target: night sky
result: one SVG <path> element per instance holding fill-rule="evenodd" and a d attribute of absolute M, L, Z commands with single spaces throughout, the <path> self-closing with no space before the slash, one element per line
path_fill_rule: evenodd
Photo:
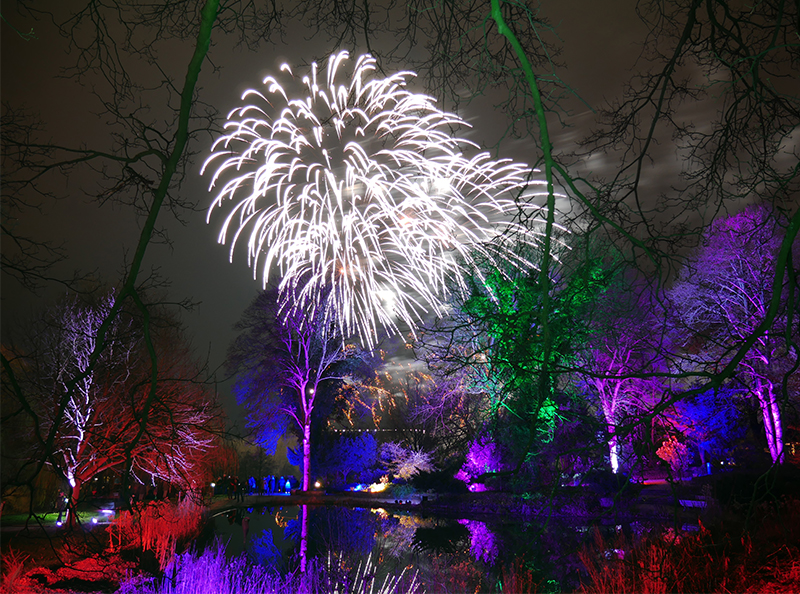
<path fill-rule="evenodd" d="M 182 213 L 186 225 L 180 225 L 168 211 L 162 212 L 160 221 L 168 233 L 172 245 L 150 245 L 144 270 L 157 267 L 161 276 L 171 281 L 170 297 L 176 300 L 188 298 L 199 304 L 192 312 L 183 314 L 199 356 L 209 355 L 211 367 L 220 366 L 233 333 L 231 327 L 262 286 L 242 259 L 228 263 L 228 247 L 216 244 L 218 224 L 205 224 L 206 210 L 211 200 L 207 180 L 199 177 L 199 168 L 210 147 L 212 138 L 204 137 L 190 147 L 199 153 L 190 167 L 180 195 L 195 204 L 198 212 Z M 63 41 L 47 20 L 34 21 L 17 11 L 16 1 L 2 0 L 2 15 L 21 31 L 35 30 L 36 39 L 25 41 L 4 22 L 2 26 L 2 102 L 38 113 L 45 127 L 39 139 L 69 146 L 103 146 L 108 143 L 107 130 L 97 113 L 101 109 L 91 91 L 92 75 L 80 82 L 57 77 L 69 60 Z M 557 60 L 565 65 L 556 72 L 592 107 L 619 95 L 636 62 L 646 31 L 636 15 L 634 0 L 560 0 L 542 3 L 542 14 L 556 26 L 564 50 Z M 95 272 L 109 283 L 117 283 L 124 262 L 131 257 L 138 235 L 138 222 L 129 209 L 109 204 L 98 206 L 84 193 L 93 189 L 91 174 L 75 170 L 73 177 L 52 187 L 63 199 L 42 204 L 40 212 L 31 211 L 18 223 L 18 230 L 64 244 L 70 259 L 56 271 L 66 277 L 73 269 Z M 275 73 L 282 62 L 297 64 L 338 48 L 329 47 L 301 23 L 293 23 L 286 29 L 285 42 L 263 46 L 258 52 L 235 47 L 218 30 L 209 56 L 218 72 L 205 63 L 199 81 L 201 99 L 216 107 L 223 116 L 238 104 L 242 90 L 258 84 L 265 74 Z M 54 285 L 39 296 L 33 296 L 4 275 L 2 287 L 2 328 L 4 341 L 23 320 L 64 291 Z M 505 116 L 477 104 L 463 105 L 459 114 L 473 125 L 472 140 L 492 144 Z M 561 129 L 552 121 L 555 148 L 564 152 L 588 130 L 594 116 L 587 106 L 575 100 L 570 105 L 569 129 Z M 182 43 L 172 42 L 165 46 L 162 67 L 181 82 L 193 45 L 193 40 Z M 674 151 L 668 145 L 652 183 L 668 183 L 679 167 Z M 525 161 L 531 143 L 510 141 L 502 146 L 500 155 Z M 584 165 L 596 174 L 613 167 L 611 159 L 597 158 Z M 63 0 L 41 4 L 57 7 L 60 13 L 83 3 Z M 228 401 L 231 416 L 242 414 Z M 363 48 L 346 48 L 356 55 Z M 148 106 L 157 114 L 158 106 Z"/>

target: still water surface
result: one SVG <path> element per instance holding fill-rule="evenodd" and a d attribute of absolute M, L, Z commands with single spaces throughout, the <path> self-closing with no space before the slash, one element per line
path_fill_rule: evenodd
<path fill-rule="evenodd" d="M 586 545 L 595 539 L 595 526 L 571 524 L 562 520 L 524 522 L 512 517 L 472 519 L 451 519 L 402 511 L 324 506 L 277 506 L 240 509 L 214 518 L 215 533 L 227 547 L 228 556 L 247 555 L 251 562 L 290 572 L 311 558 L 326 560 L 329 554 L 347 557 L 353 565 L 370 557 L 379 564 L 379 570 L 398 572 L 404 568 L 415 571 L 428 591 L 498 591 L 498 580 L 506 581 L 512 571 L 539 584 L 539 591 L 573 590 L 579 587 L 583 566 L 577 553 Z M 637 523 L 602 525 L 597 527 L 610 543 L 619 534 L 633 536 L 647 528 Z M 612 547 L 606 554 L 616 554 Z"/>

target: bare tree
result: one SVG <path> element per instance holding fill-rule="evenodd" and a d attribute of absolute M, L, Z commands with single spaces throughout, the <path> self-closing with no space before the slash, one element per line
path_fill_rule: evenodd
<path fill-rule="evenodd" d="M 599 412 L 605 422 L 611 469 L 616 474 L 621 466 L 620 433 L 630 429 L 624 426 L 638 420 L 638 415 L 651 411 L 665 390 L 662 379 L 653 375 L 666 372 L 664 361 L 661 356 L 665 327 L 656 315 L 657 303 L 645 286 L 622 279 L 619 272 L 618 277 L 599 295 L 586 312 L 591 330 L 583 344 L 578 345 L 574 366 L 576 370 L 575 384 L 592 399 L 596 401 Z"/>
<path fill-rule="evenodd" d="M 62 278 L 51 272 L 52 263 L 62 260 L 66 252 L 43 237 L 28 236 L 14 226 L 14 219 L 56 197 L 58 180 L 81 175 L 88 182 L 82 189 L 100 204 L 112 201 L 131 208 L 139 218 L 141 232 L 117 287 L 115 299 L 97 329 L 91 350 L 86 353 L 86 366 L 62 377 L 63 386 L 47 424 L 42 423 L 16 377 L 20 367 L 2 353 L 4 379 L 23 412 L 30 417 L 39 455 L 33 477 L 48 463 L 53 463 L 59 435 L 63 433 L 71 405 L 111 344 L 110 334 L 125 307 L 136 306 L 143 321 L 143 342 L 150 361 L 150 378 L 133 421 L 132 435 L 124 443 L 125 468 L 129 469 L 150 428 L 151 414 L 158 401 L 159 360 L 150 330 L 150 312 L 141 292 L 148 275 L 143 269 L 148 248 L 154 241 L 167 239 L 163 225 L 164 209 L 182 221 L 181 213 L 194 205 L 179 192 L 192 156 L 198 149 L 193 143 L 213 126 L 214 111 L 200 101 L 198 81 L 210 49 L 213 30 L 233 35 L 243 43 L 256 43 L 278 30 L 279 11 L 273 3 L 260 7 L 246 1 L 223 2 L 219 0 L 167 2 L 143 5 L 139 2 L 94 3 L 55 8 L 53 13 L 44 12 L 34 3 L 21 0 L 16 4 L 24 16 L 49 20 L 65 40 L 73 61 L 63 74 L 85 84 L 94 96 L 109 134 L 92 146 L 77 141 L 74 146 L 40 141 L 41 127 L 17 106 L 3 104 L 3 273 L 35 290 L 54 279 L 77 288 L 70 277 Z M 163 58 L 164 43 L 187 43 L 190 57 L 182 74 Z"/>
<path fill-rule="evenodd" d="M 203 369 L 194 362 L 179 328 L 163 319 L 153 322 L 154 335 L 152 339 L 160 364 L 154 398 L 146 411 L 143 406 L 151 386 L 150 367 L 140 319 L 136 320 L 135 310 L 119 317 L 106 338 L 108 345 L 99 360 L 89 369 L 89 357 L 96 347 L 97 333 L 115 300 L 112 292 L 99 297 L 94 304 L 70 295 L 52 309 L 29 331 L 25 346 L 10 349 L 21 363 L 15 378 L 18 386 L 16 405 L 29 404 L 31 416 L 38 420 L 37 431 L 54 433 L 52 451 L 47 457 L 48 464 L 71 486 L 70 509 L 75 510 L 81 495 L 81 488 L 94 477 L 107 470 L 122 471 L 129 459 L 134 475 L 155 477 L 186 489 L 196 487 L 198 454 L 209 452 L 219 429 L 219 412 L 213 396 L 203 382 Z M 56 425 L 61 400 L 69 388 L 68 381 L 75 376 L 83 377 L 68 398 L 61 422 Z M 149 418 L 144 435 L 138 436 L 140 419 L 146 413 Z M 70 519 L 75 522 L 76 514 L 72 512 Z"/>
<path fill-rule="evenodd" d="M 785 228 L 766 204 L 750 207 L 738 214 L 715 222 L 706 233 L 704 243 L 683 271 L 670 293 L 682 340 L 688 352 L 686 364 L 689 368 L 713 372 L 730 361 L 742 343 L 755 334 L 755 339 L 738 364 L 737 375 L 756 398 L 762 418 L 769 452 L 774 463 L 781 463 L 785 460 L 780 391 L 780 386 L 785 373 L 797 367 L 797 340 L 795 327 L 787 324 L 790 310 L 788 283 L 778 288 L 781 299 L 775 319 L 769 330 L 759 335 L 755 331 L 767 316 L 774 289 L 772 284 Z"/>
<path fill-rule="evenodd" d="M 280 300 L 277 288 L 271 287 L 258 295 L 235 327 L 241 332 L 231 345 L 228 356 L 228 368 L 238 377 L 234 389 L 240 403 L 246 407 L 250 426 L 254 431 L 256 441 L 269 452 L 274 452 L 278 439 L 290 429 L 297 434 L 302 445 L 303 474 L 302 490 L 308 490 L 310 478 L 312 419 L 320 400 L 335 398 L 337 388 L 343 383 L 355 383 L 357 368 L 367 361 L 367 354 L 353 345 L 343 344 L 342 339 L 325 324 L 326 316 L 323 303 L 317 306 L 313 313 L 306 314 L 292 310 Z"/>

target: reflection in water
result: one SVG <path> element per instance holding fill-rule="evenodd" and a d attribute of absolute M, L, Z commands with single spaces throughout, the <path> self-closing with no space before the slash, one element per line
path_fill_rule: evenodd
<path fill-rule="evenodd" d="M 275 544 L 272 531 L 266 529 L 261 531 L 259 535 L 253 538 L 250 544 L 250 557 L 256 564 L 267 567 L 278 567 L 282 558 L 282 553 Z"/>
<path fill-rule="evenodd" d="M 470 533 L 470 551 L 474 559 L 489 564 L 494 564 L 499 554 L 499 547 L 496 536 L 484 522 L 471 520 L 458 520 L 460 524 L 466 526 Z"/>
<path fill-rule="evenodd" d="M 454 554 L 463 551 L 467 542 L 469 541 L 469 532 L 467 528 L 457 523 L 453 524 L 446 523 L 432 528 L 420 527 L 416 530 L 413 539 L 413 545 L 416 550 L 432 554 L 446 553 L 447 554 Z"/>
<path fill-rule="evenodd" d="M 344 574 L 355 572 L 367 559 L 372 558 L 377 580 L 392 572 L 397 576 L 407 567 L 410 575 L 418 571 L 420 579 L 429 591 L 478 591 L 495 590 L 499 579 L 506 580 L 510 572 L 517 574 L 515 579 L 531 580 L 535 583 L 554 583 L 564 590 L 580 587 L 579 574 L 583 569 L 577 554 L 582 545 L 594 539 L 594 530 L 552 520 L 544 532 L 538 524 L 489 522 L 469 519 L 455 520 L 398 512 L 326 506 L 286 506 L 281 508 L 262 508 L 244 516 L 236 513 L 216 518 L 215 528 L 231 557 L 246 553 L 251 562 L 280 571 L 312 571 L 312 566 L 333 566 Z M 639 524 L 624 528 L 636 532 L 647 528 Z M 247 534 L 245 517 L 249 517 L 249 538 Z M 614 533 L 617 527 L 611 524 L 607 531 Z"/>
<path fill-rule="evenodd" d="M 304 574 L 306 571 L 307 566 L 308 538 L 308 522 L 309 520 L 308 505 L 301 505 L 301 523 L 300 556 L 300 571 Z"/>
<path fill-rule="evenodd" d="M 418 528 L 423 527 L 429 528 L 435 526 L 434 520 L 430 518 L 424 518 L 417 515 L 405 514 L 394 516 L 381 509 L 377 510 L 382 528 L 383 547 L 387 554 L 394 558 L 398 558 L 404 555 L 413 548 L 413 539 Z"/>

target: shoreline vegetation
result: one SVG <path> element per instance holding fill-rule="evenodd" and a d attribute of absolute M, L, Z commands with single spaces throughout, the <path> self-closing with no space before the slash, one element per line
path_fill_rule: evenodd
<path fill-rule="evenodd" d="M 521 496 L 492 492 L 451 495 L 419 495 L 401 500 L 385 494 L 297 492 L 288 495 L 250 496 L 241 504 L 218 495 L 202 505 L 190 502 L 150 502 L 141 508 L 137 519 L 123 513 L 108 527 L 96 526 L 82 535 L 44 528 L 36 546 L 41 547 L 47 535 L 52 557 L 38 557 L 8 541 L 9 518 L 4 518 L 2 591 L 33 593 L 111 592 L 155 594 L 334 592 L 458 592 L 458 579 L 452 575 L 418 576 L 412 567 L 378 575 L 381 559 L 345 559 L 343 554 L 310 561 L 305 575 L 296 570 L 284 574 L 252 564 L 244 557 L 226 559 L 225 547 L 202 533 L 212 517 L 238 507 L 250 508 L 293 505 L 367 507 L 453 517 L 513 517 L 526 521 L 557 509 L 563 517 L 584 518 L 600 525 L 604 517 L 618 522 L 622 516 L 662 518 L 664 528 L 639 535 L 601 535 L 600 531 L 577 553 L 583 566 L 579 589 L 556 590 L 521 560 L 503 568 L 492 592 L 580 591 L 588 593 L 611 592 L 775 592 L 800 591 L 800 498 L 778 495 L 753 506 L 731 498 L 724 506 L 701 485 L 643 485 L 616 501 L 603 497 L 587 498 L 585 489 L 562 488 L 557 498 Z M 673 528 L 692 516 L 700 529 L 694 532 Z"/>

